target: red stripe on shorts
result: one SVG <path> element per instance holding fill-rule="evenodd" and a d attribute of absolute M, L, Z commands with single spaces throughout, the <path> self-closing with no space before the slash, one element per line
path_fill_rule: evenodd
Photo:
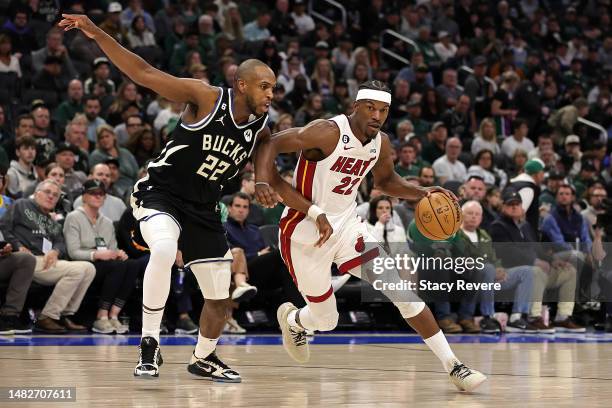
<path fill-rule="evenodd" d="M 333 289 L 330 285 L 330 287 L 327 292 L 322 295 L 318 296 L 310 296 L 306 295 L 306 298 L 311 302 L 316 303 L 320 303 L 328 299 L 333 293 Z"/>
<path fill-rule="evenodd" d="M 342 274 L 346 273 L 350 270 L 354 268 L 364 264 L 379 256 L 379 248 L 377 247 L 371 249 L 355 258 L 352 259 L 342 264 L 338 268 L 339 272 Z"/>

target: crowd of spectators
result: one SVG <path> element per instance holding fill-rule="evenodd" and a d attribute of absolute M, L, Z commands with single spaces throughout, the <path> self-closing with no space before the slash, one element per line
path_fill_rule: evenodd
<path fill-rule="evenodd" d="M 567 246 L 567 259 L 534 252 L 520 265 L 512 255 L 499 255 L 482 279 L 504 282 L 517 292 L 508 327 L 548 332 L 558 329 L 584 330 L 573 318 L 575 302 L 559 302 L 554 320 L 543 319 L 541 302 L 528 304 L 524 292 L 557 288 L 568 300 L 577 289 L 577 265 L 595 270 L 611 266 L 604 250 L 606 201 L 612 192 L 612 31 L 609 0 L 550 1 L 546 0 L 391 0 L 343 1 L 346 20 L 337 8 L 313 5 L 330 23 L 313 18 L 306 0 L 233 0 L 15 1 L 0 3 L 0 228 L 6 245 L 0 251 L 0 278 L 8 288 L 0 320 L 6 331 L 27 330 L 28 324 L 19 320 L 31 281 L 55 289 L 36 319 L 36 329 L 51 332 L 86 329 L 72 319 L 92 281 L 98 308 L 92 328 L 100 333 L 123 332 L 127 329 L 117 318 L 134 293 L 147 261 L 147 252 L 135 249 L 130 234 L 135 229 L 129 206 L 130 191 L 148 162 L 157 155 L 180 118 L 184 105 L 163 99 L 123 77 L 94 42 L 76 30 L 64 32 L 55 26 L 61 13 L 84 13 L 117 41 L 153 65 L 173 75 L 198 79 L 216 86 L 231 87 L 238 64 L 249 56 L 261 59 L 275 71 L 278 80 L 269 114 L 271 130 L 278 131 L 339 114 L 350 114 L 358 85 L 369 78 L 387 82 L 394 96 L 384 129 L 393 143 L 397 173 L 417 186 L 444 185 L 459 196 L 469 216 L 458 237 L 468 243 L 527 242 L 580 243 L 583 257 Z M 263 209 L 253 201 L 254 179 L 250 163 L 226 188 L 221 210 L 235 254 L 234 281 L 240 297 L 255 292 L 258 285 L 280 288 L 292 299 L 300 295 L 291 291 L 289 280 L 270 282 L 265 270 L 283 268 L 277 249 L 264 243 L 257 227 L 278 223 L 282 208 Z M 367 178 L 359 188 L 359 212 L 377 238 L 391 250 L 390 243 L 418 244 L 413 225 L 415 203 L 384 197 Z M 494 331 L 494 304 L 490 294 L 479 301 L 483 320 L 475 324 L 476 299 L 461 303 L 456 320 L 449 304 L 437 302 L 433 310 L 446 332 Z M 177 329 L 195 332 L 182 278 L 176 280 Z M 290 181 L 297 157 L 283 154 L 277 162 L 280 173 Z M 179 258 L 174 276 L 184 276 Z M 405 39 L 387 34 L 391 29 Z M 612 330 L 612 308 L 607 315 Z"/>

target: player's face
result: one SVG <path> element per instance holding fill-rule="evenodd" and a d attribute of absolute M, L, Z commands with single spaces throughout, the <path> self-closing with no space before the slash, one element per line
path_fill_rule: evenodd
<path fill-rule="evenodd" d="M 383 102 L 371 100 L 362 100 L 355 103 L 355 116 L 358 128 L 361 129 L 365 136 L 370 140 L 376 137 L 376 136 L 385 122 L 389 112 L 389 104 Z"/>
<path fill-rule="evenodd" d="M 263 68 L 258 68 L 253 78 L 245 82 L 244 89 L 246 95 L 246 99 L 248 107 L 256 116 L 260 116 L 268 112 L 273 96 L 273 90 L 276 83 L 276 78 L 271 69 L 261 67 Z"/>

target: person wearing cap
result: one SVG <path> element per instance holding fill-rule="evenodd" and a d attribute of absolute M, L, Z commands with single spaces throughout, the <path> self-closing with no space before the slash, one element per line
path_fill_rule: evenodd
<path fill-rule="evenodd" d="M 32 84 L 33 88 L 44 92 L 45 98 L 47 99 L 55 105 L 59 99 L 61 95 L 65 92 L 67 81 L 62 72 L 61 58 L 54 56 L 47 56 L 43 62 L 43 68 L 40 72 L 36 73 L 32 79 Z"/>
<path fill-rule="evenodd" d="M 516 150 L 520 149 L 526 152 L 532 151 L 535 147 L 533 142 L 527 137 L 529 133 L 529 126 L 527 120 L 518 117 L 513 123 L 514 130 L 512 136 L 506 137 L 501 145 L 501 151 L 507 159 L 512 159 Z"/>
<path fill-rule="evenodd" d="M 99 213 L 114 222 L 119 221 L 126 208 L 127 208 L 123 198 L 111 193 L 112 185 L 110 165 L 104 163 L 100 163 L 92 166 L 90 174 L 84 184 L 90 180 L 94 180 L 103 184 L 106 195 L 101 207 L 99 209 Z M 76 209 L 82 206 L 84 197 L 80 195 L 74 200 L 73 207 Z"/>
<path fill-rule="evenodd" d="M 586 190 L 587 186 L 595 180 L 596 180 L 598 175 L 597 168 L 593 160 L 585 157 L 584 156 L 580 163 L 580 172 L 573 178 L 572 183 L 575 189 L 576 195 L 577 197 L 581 197 Z"/>
<path fill-rule="evenodd" d="M 14 205 L 0 220 L 0 228 L 6 240 L 17 251 L 30 253 L 36 257 L 36 263 L 33 281 L 39 284 L 55 287 L 34 325 L 34 330 L 52 334 L 61 334 L 70 331 L 86 331 L 85 327 L 73 322 L 72 317 L 78 310 L 88 288 L 95 276 L 95 267 L 89 262 L 63 260 L 67 258 L 66 247 L 61 225 L 54 220 L 51 214 L 61 195 L 60 187 L 54 180 L 45 180 L 38 185 L 32 198 L 24 198 L 16 201 Z"/>
<path fill-rule="evenodd" d="M 493 89 L 489 82 L 485 81 L 485 78 L 487 70 L 487 59 L 483 56 L 476 56 L 473 61 L 473 73 L 469 75 L 464 84 L 464 93 L 469 96 L 472 103 L 471 116 L 473 126 L 489 114 L 490 110 L 491 101 L 493 94 Z"/>
<path fill-rule="evenodd" d="M 329 59 L 330 53 L 330 47 L 328 42 L 321 40 L 322 41 L 317 41 L 313 51 L 307 58 L 306 56 L 304 64 L 307 74 L 312 76 L 314 73 L 317 64 L 319 60 L 324 59 Z M 333 69 L 336 67 L 332 67 L 332 71 Z M 331 60 L 330 63 L 331 66 Z"/>
<path fill-rule="evenodd" d="M 440 31 L 438 34 L 438 42 L 434 43 L 434 48 L 438 56 L 443 63 L 447 62 L 447 60 L 453 58 L 457 51 L 457 47 L 453 42 L 452 44 L 452 39 L 448 32 L 444 31 Z"/>
<path fill-rule="evenodd" d="M 564 144 L 564 149 L 561 153 L 562 163 L 564 163 L 567 169 L 569 168 L 568 174 L 572 177 L 576 176 L 580 171 L 581 161 L 583 154 L 581 150 L 581 142 L 580 137 L 574 134 L 572 134 L 565 137 Z"/>
<path fill-rule="evenodd" d="M 433 124 L 431 128 L 431 142 L 424 146 L 421 156 L 424 160 L 430 163 L 435 162 L 438 158 L 442 157 L 445 153 L 446 144 L 448 136 L 448 130 L 446 126 L 443 122 L 439 121 Z M 416 128 L 415 131 L 416 134 Z"/>
<path fill-rule="evenodd" d="M 97 84 L 104 86 L 107 95 L 114 94 L 116 89 L 115 84 L 110 78 L 111 71 L 110 70 L 110 63 L 108 59 L 104 57 L 99 57 L 93 60 L 93 67 L 92 76 L 86 79 L 84 83 L 84 90 L 85 94 L 94 94 L 94 85 Z"/>
<path fill-rule="evenodd" d="M 527 322 L 529 326 L 525 331 L 544 333 L 554 333 L 555 329 L 552 325 L 546 324 L 541 316 L 541 303 L 545 288 L 559 287 L 560 292 L 567 295 L 571 290 L 572 296 L 576 283 L 576 270 L 566 263 L 557 261 L 551 263 L 552 259 L 543 246 L 536 244 L 538 241 L 533 230 L 528 224 L 522 222 L 524 215 L 521 196 L 516 190 L 509 188 L 502 193 L 502 208 L 500 217 L 492 223 L 490 232 L 503 268 L 512 268 L 520 266 L 529 266 L 533 273 L 533 289 Z M 567 302 L 560 302 L 558 306 L 564 310 L 573 309 L 573 301 L 570 306 Z M 549 280 L 549 276 L 556 278 Z"/>
<path fill-rule="evenodd" d="M 58 57 L 60 60 L 61 70 L 64 74 L 66 79 L 77 77 L 78 73 L 74 66 L 67 47 L 63 43 L 64 38 L 63 31 L 56 28 L 51 28 L 46 35 L 46 43 L 45 47 L 36 50 L 31 53 L 31 61 L 32 67 L 35 73 L 40 73 L 43 69 L 45 59 L 49 56 Z"/>
<path fill-rule="evenodd" d="M 443 185 L 448 181 L 464 182 L 467 177 L 467 170 L 464 164 L 459 159 L 462 149 L 462 143 L 460 139 L 453 136 L 446 141 L 445 154 L 434 161 L 432 166 L 441 185 Z"/>
<path fill-rule="evenodd" d="M 55 161 L 64 170 L 65 176 L 65 187 L 66 191 L 71 198 L 74 198 L 74 194 L 80 190 L 86 179 L 85 173 L 79 170 L 75 170 L 75 164 L 78 153 L 78 148 L 74 145 L 64 142 L 58 145 L 54 153 Z"/>
<path fill-rule="evenodd" d="M 315 24 L 313 18 L 305 12 L 306 5 L 304 0 L 295 0 L 293 4 L 293 10 L 291 16 L 294 22 L 297 29 L 297 34 L 300 36 L 304 36 L 306 35 L 315 29 Z"/>
<path fill-rule="evenodd" d="M 115 39 L 118 43 L 124 43 L 127 39 L 127 29 L 121 25 L 121 13 L 123 10 L 121 3 L 117 2 L 111 2 L 108 6 L 105 20 L 100 24 L 100 28 L 105 32 Z"/>
<path fill-rule="evenodd" d="M 270 32 L 268 26 L 271 20 L 271 16 L 268 10 L 264 8 L 258 10 L 258 14 L 256 19 L 246 24 L 243 28 L 243 33 L 245 41 L 255 42 L 256 41 L 262 41 L 270 38 Z"/>
<path fill-rule="evenodd" d="M 544 188 L 543 188 L 539 197 L 539 204 L 541 208 L 544 207 L 550 209 L 554 204 L 556 200 L 556 196 L 559 186 L 564 183 L 565 179 L 565 174 L 559 170 L 553 169 L 548 172 L 546 178 L 546 182 Z"/>
<path fill-rule="evenodd" d="M 135 286 L 139 269 L 134 266 L 124 251 L 118 249 L 113 221 L 101 214 L 100 210 L 106 198 L 106 192 L 104 184 L 97 180 L 89 179 L 83 185 L 82 205 L 67 215 L 63 229 L 67 252 L 71 259 L 92 262 L 95 267 L 96 274 L 103 283 L 98 306 L 99 307 L 92 331 L 104 334 L 116 333 L 121 334 L 128 331 L 128 327 L 119 322 L 118 316 L 128 299 Z"/>
<path fill-rule="evenodd" d="M 507 187 L 516 191 L 521 197 L 521 203 L 527 221 L 534 232 L 539 230 L 539 198 L 541 191 L 541 185 L 544 179 L 544 165 L 540 159 L 532 159 L 527 161 L 524 167 L 524 172 L 511 179 Z"/>

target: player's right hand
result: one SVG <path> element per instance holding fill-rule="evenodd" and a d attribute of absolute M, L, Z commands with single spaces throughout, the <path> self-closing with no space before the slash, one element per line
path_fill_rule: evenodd
<path fill-rule="evenodd" d="M 267 208 L 272 208 L 276 206 L 278 202 L 282 202 L 282 198 L 275 191 L 271 186 L 266 183 L 256 183 L 255 188 L 255 196 L 256 200 L 262 207 Z"/>
<path fill-rule="evenodd" d="M 100 30 L 86 15 L 68 14 L 62 14 L 63 19 L 57 25 L 65 30 L 63 31 L 68 31 L 74 28 L 79 29 L 88 37 L 93 39 L 96 33 Z"/>
<path fill-rule="evenodd" d="M 315 247 L 320 247 L 330 238 L 333 233 L 333 228 L 327 219 L 325 214 L 321 214 L 316 218 L 316 223 L 319 233 L 319 240 L 315 243 Z"/>

